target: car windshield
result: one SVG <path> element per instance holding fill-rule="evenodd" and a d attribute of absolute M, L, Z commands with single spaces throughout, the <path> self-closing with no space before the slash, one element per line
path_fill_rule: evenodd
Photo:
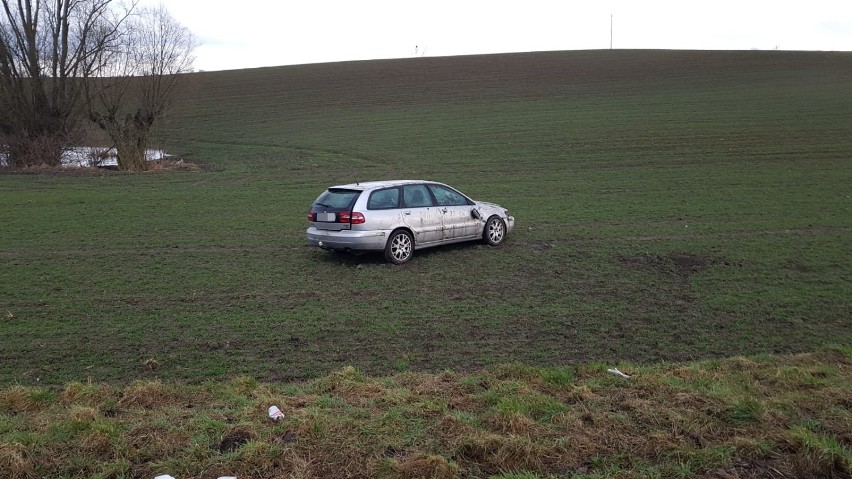
<path fill-rule="evenodd" d="M 336 189 L 330 189 L 325 192 L 315 201 L 314 205 L 334 210 L 349 210 L 355 202 L 361 192 L 356 190 Z"/>

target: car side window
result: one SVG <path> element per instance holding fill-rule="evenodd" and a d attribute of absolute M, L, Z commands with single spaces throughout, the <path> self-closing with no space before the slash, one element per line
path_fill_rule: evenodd
<path fill-rule="evenodd" d="M 419 207 L 426 207 L 433 206 L 432 198 L 426 186 L 421 184 L 414 185 L 407 185 L 403 186 L 403 197 L 405 206 L 414 208 Z"/>
<path fill-rule="evenodd" d="M 440 185 L 430 184 L 429 187 L 434 195 L 439 206 L 460 206 L 467 205 L 468 203 L 467 199 L 462 195 L 453 189 Z"/>
<path fill-rule="evenodd" d="M 367 208 L 371 210 L 398 208 L 400 199 L 399 190 L 398 188 L 389 188 L 372 192 L 369 198 Z"/>

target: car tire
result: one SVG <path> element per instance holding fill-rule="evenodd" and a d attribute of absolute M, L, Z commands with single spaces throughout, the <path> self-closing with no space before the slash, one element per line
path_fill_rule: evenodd
<path fill-rule="evenodd" d="M 410 260 L 413 255 L 414 249 L 414 241 L 412 235 L 405 230 L 395 230 L 390 235 L 386 244 L 384 255 L 387 261 L 399 265 L 405 263 Z"/>
<path fill-rule="evenodd" d="M 485 227 L 483 231 L 483 241 L 487 244 L 494 246 L 501 244 L 504 240 L 506 236 L 506 228 L 505 224 L 501 218 L 495 215 L 488 218 L 485 224 Z"/>

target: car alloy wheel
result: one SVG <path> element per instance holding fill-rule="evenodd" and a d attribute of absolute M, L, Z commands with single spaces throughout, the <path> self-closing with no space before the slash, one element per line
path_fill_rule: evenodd
<path fill-rule="evenodd" d="M 492 216 L 487 222 L 485 230 L 485 240 L 490 245 L 498 245 L 504 240 L 505 234 L 505 226 L 502 220 L 496 216 Z"/>
<path fill-rule="evenodd" d="M 392 234 L 386 246 L 385 252 L 385 256 L 387 260 L 395 264 L 402 264 L 406 262 L 412 257 L 413 251 L 413 240 L 409 233 L 405 231 L 395 231 Z"/>

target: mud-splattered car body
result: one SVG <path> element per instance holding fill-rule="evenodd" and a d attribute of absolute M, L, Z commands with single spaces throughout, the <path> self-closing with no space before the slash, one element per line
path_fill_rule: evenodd
<path fill-rule="evenodd" d="M 397 180 L 358 183 L 330 187 L 315 200 L 308 213 L 310 226 L 307 230 L 308 244 L 329 250 L 363 251 L 384 251 L 387 260 L 397 264 L 406 263 L 416 249 L 466 241 L 481 240 L 492 245 L 499 245 L 514 228 L 514 219 L 505 208 L 493 203 L 476 201 L 444 183 L 419 180 Z"/>

